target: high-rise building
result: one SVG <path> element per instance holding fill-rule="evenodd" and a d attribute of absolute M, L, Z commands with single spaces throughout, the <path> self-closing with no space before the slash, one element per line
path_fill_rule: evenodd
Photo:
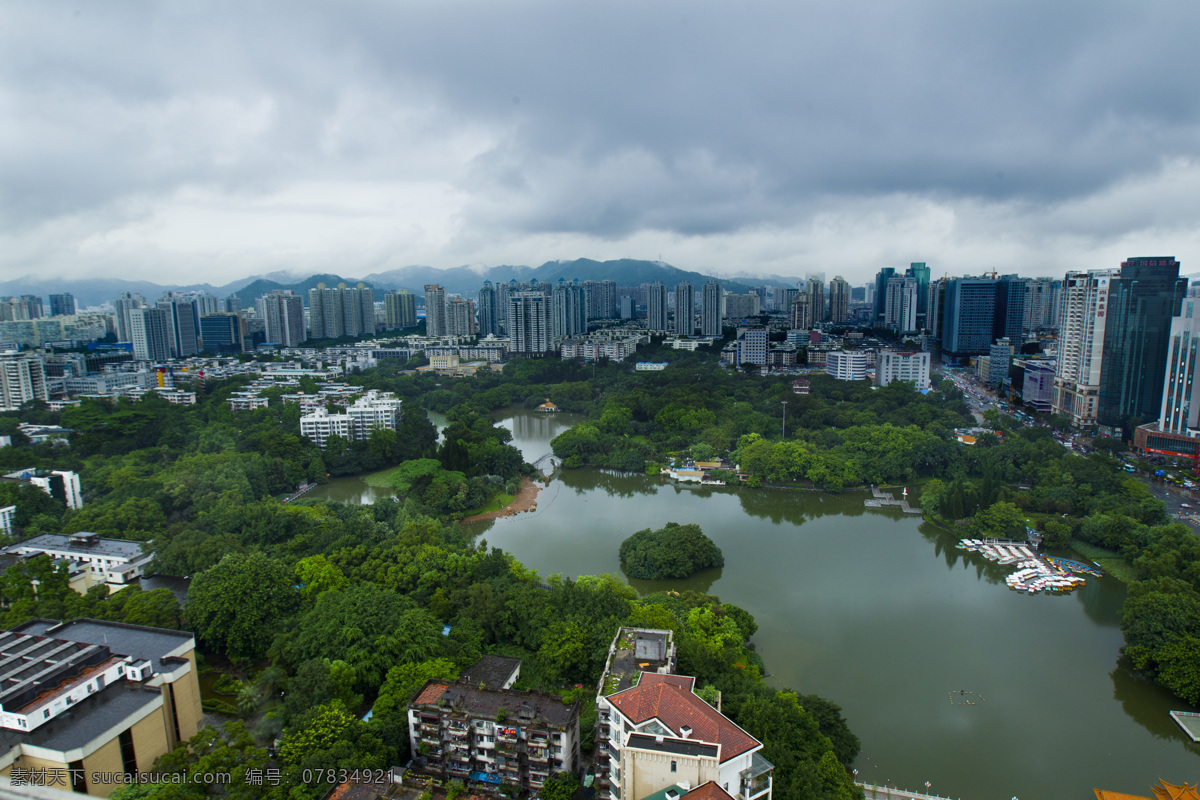
<path fill-rule="evenodd" d="M 525 355 L 538 355 L 552 350 L 550 296 L 539 290 L 510 292 L 508 297 L 507 326 L 513 353 Z"/>
<path fill-rule="evenodd" d="M 930 270 L 925 262 L 912 262 L 906 271 L 905 276 L 914 279 L 916 283 L 916 311 L 914 331 L 926 330 L 930 327 L 928 319 L 928 295 L 930 280 Z"/>
<path fill-rule="evenodd" d="M 674 291 L 675 303 L 674 332 L 676 335 L 689 337 L 695 334 L 695 286 L 689 281 L 682 281 L 676 284 Z"/>
<path fill-rule="evenodd" d="M 244 348 L 244 337 L 241 316 L 235 313 L 222 312 L 215 314 L 209 314 L 201 316 L 201 338 L 205 352 L 226 354 L 242 352 Z M 300 331 L 304 330 L 301 306 Z M 298 296 L 295 301 L 301 301 Z"/>
<path fill-rule="evenodd" d="M 1004 385 L 1009 381 L 1009 374 L 1015 350 L 1013 345 L 1009 339 L 1003 338 L 996 341 L 989 349 L 988 371 L 985 379 L 988 386 L 997 387 Z"/>
<path fill-rule="evenodd" d="M 449 300 L 446 307 L 446 317 L 447 335 L 461 337 L 476 336 L 476 325 L 473 301 L 456 297 Z"/>
<path fill-rule="evenodd" d="M 47 386 L 43 361 L 40 356 L 12 351 L 0 353 L 0 411 L 18 410 L 24 403 L 34 400 L 48 401 L 50 399 Z"/>
<path fill-rule="evenodd" d="M 707 281 L 702 288 L 701 305 L 701 335 L 705 337 L 721 337 L 723 321 L 720 312 L 722 291 L 720 285 L 717 281 Z"/>
<path fill-rule="evenodd" d="M 807 279 L 804 289 L 808 294 L 814 322 L 818 323 L 828 319 L 825 301 L 825 291 L 823 278 L 814 276 Z"/>
<path fill-rule="evenodd" d="M 426 336 L 439 337 L 447 335 L 446 310 L 446 296 L 445 289 L 437 284 L 425 285 L 425 302 Z"/>
<path fill-rule="evenodd" d="M 1107 269 L 1087 272 L 1069 272 L 1064 278 L 1060 311 L 1053 407 L 1055 413 L 1070 417 L 1074 426 L 1095 424 L 1098 412 L 1101 371 L 1110 286 L 1113 273 Z"/>
<path fill-rule="evenodd" d="M 1172 318 L 1179 315 L 1183 298 L 1187 291 L 1187 279 L 1179 277 L 1179 262 L 1173 257 L 1130 258 L 1121 264 L 1120 273 L 1111 280 L 1104 338 L 1101 372 L 1098 424 L 1114 428 L 1132 422 L 1134 426 L 1157 418 L 1161 412 L 1163 386 Z"/>
<path fill-rule="evenodd" d="M 237 314 L 242 310 L 242 305 L 241 300 L 237 294 L 232 294 L 223 301 L 223 312 Z"/>
<path fill-rule="evenodd" d="M 49 295 L 50 316 L 73 315 L 76 313 L 76 307 L 75 300 L 72 294 L 67 293 Z"/>
<path fill-rule="evenodd" d="M 329 288 L 322 282 L 309 291 L 309 326 L 312 339 L 327 339 L 345 336 L 360 336 L 373 335 L 375 328 L 374 298 L 372 289 L 361 282 L 351 289 L 341 282 L 336 288 Z"/>
<path fill-rule="evenodd" d="M 886 316 L 886 306 L 887 284 L 890 279 L 895 276 L 895 269 L 891 267 L 885 267 L 880 269 L 876 276 L 872 322 L 872 326 L 883 326 Z"/>
<path fill-rule="evenodd" d="M 306 341 L 302 298 L 289 290 L 275 290 L 271 294 L 262 296 L 256 303 L 256 308 L 259 319 L 264 320 L 266 341 L 275 343 L 285 347 L 296 347 Z"/>
<path fill-rule="evenodd" d="M 1163 390 L 1163 399 L 1157 428 L 1162 432 L 1200 438 L 1200 313 L 1200 303 L 1189 297 L 1182 304 L 1181 314 L 1172 319 Z"/>
<path fill-rule="evenodd" d="M 725 319 L 740 320 L 759 315 L 760 311 L 760 298 L 755 292 L 744 294 L 725 293 L 722 297 L 722 315 Z"/>
<path fill-rule="evenodd" d="M 1024 312 L 1024 282 L 1014 276 L 1004 276 L 998 279 L 986 278 L 954 278 L 947 280 L 940 308 L 942 321 L 939 331 L 944 355 L 950 360 L 960 360 L 977 355 L 987 354 L 992 343 L 997 339 L 1006 337 L 1013 341 L 1020 341 Z"/>
<path fill-rule="evenodd" d="M 391 329 L 415 327 L 417 323 L 415 296 L 403 289 L 398 291 L 389 291 L 384 295 L 386 328 Z"/>
<path fill-rule="evenodd" d="M 586 281 L 583 285 L 586 297 L 588 319 L 611 319 L 617 317 L 617 291 L 616 282 L 609 280 L 602 281 Z"/>
<path fill-rule="evenodd" d="M 134 308 L 130 312 L 130 335 L 135 359 L 158 362 L 168 360 L 171 356 L 171 341 L 172 315 L 168 309 L 158 306 Z"/>
<path fill-rule="evenodd" d="M 477 303 L 477 310 L 479 318 L 479 334 L 485 337 L 491 335 L 498 336 L 502 335 L 503 328 L 504 306 L 500 301 L 499 292 L 489 279 L 483 285 L 478 294 Z"/>
<path fill-rule="evenodd" d="M 552 337 L 557 340 L 585 334 L 587 330 L 587 307 L 586 294 L 582 286 L 576 281 L 568 282 L 560 278 L 553 290 L 551 303 L 552 311 Z"/>
<path fill-rule="evenodd" d="M 127 292 L 123 292 L 113 303 L 117 337 L 119 342 L 131 342 L 132 338 L 130 318 L 130 314 L 133 309 L 144 307 L 146 304 L 144 299 L 140 294 Z"/>
<path fill-rule="evenodd" d="M 814 324 L 813 310 L 809 294 L 805 292 L 798 292 L 793 297 L 789 312 L 789 327 L 794 330 L 807 330 L 812 328 Z"/>
<path fill-rule="evenodd" d="M 186 297 L 168 293 L 169 294 L 157 303 L 157 307 L 168 312 L 168 331 L 170 351 L 173 358 L 185 358 L 199 353 L 199 319 L 194 301 Z"/>
<path fill-rule="evenodd" d="M 913 276 L 894 276 L 888 280 L 886 288 L 884 327 L 902 334 L 917 332 L 918 302 L 918 282 Z"/>
<path fill-rule="evenodd" d="M 653 332 L 664 332 L 668 330 L 668 305 L 667 290 L 663 282 L 655 281 L 650 284 L 648 288 L 647 323 L 648 329 Z"/>
<path fill-rule="evenodd" d="M 1049 278 L 1026 278 L 1026 289 L 1023 328 L 1029 333 L 1056 328 L 1058 320 L 1058 302 L 1062 285 L 1060 280 Z"/>
<path fill-rule="evenodd" d="M 847 322 L 849 315 L 850 285 L 840 276 L 835 276 L 829 283 L 829 318 L 833 324 L 841 324 Z"/>

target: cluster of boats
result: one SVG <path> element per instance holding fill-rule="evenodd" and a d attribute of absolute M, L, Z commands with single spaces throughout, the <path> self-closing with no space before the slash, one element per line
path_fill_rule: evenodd
<path fill-rule="evenodd" d="M 1044 559 L 1026 545 L 1016 542 L 1000 542 L 992 540 L 962 539 L 959 544 L 960 548 L 979 553 L 988 559 L 1004 565 L 1014 565 L 1019 569 L 1006 578 L 1007 585 L 1016 591 L 1034 594 L 1043 591 L 1054 593 L 1069 592 L 1085 584 L 1086 579 L 1076 575 L 1049 559 Z"/>

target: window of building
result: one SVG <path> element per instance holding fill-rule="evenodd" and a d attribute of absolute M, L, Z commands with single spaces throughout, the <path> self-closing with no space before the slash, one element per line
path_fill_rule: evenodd
<path fill-rule="evenodd" d="M 670 763 L 670 771 L 673 773 L 677 772 L 677 761 L 673 760 Z"/>

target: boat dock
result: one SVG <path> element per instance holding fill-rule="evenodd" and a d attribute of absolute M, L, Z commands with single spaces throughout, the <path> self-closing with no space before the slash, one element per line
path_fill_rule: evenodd
<path fill-rule="evenodd" d="M 895 500 L 892 494 L 883 492 L 877 486 L 871 486 L 872 498 L 865 500 L 864 503 L 865 507 L 874 508 L 879 508 L 889 506 L 899 506 L 904 514 L 922 514 L 921 510 L 909 506 L 906 499 Z"/>
<path fill-rule="evenodd" d="M 1200 713 L 1183 711 L 1171 711 L 1170 715 L 1192 740 L 1194 742 L 1200 742 Z"/>
<path fill-rule="evenodd" d="M 297 499 L 316 487 L 319 484 L 313 483 L 306 483 L 301 485 L 298 489 L 279 502 L 283 503 L 287 503 Z"/>
<path fill-rule="evenodd" d="M 863 790 L 866 800 L 954 800 L 938 795 L 921 793 L 885 786 L 879 786 L 858 781 L 854 783 Z"/>
<path fill-rule="evenodd" d="M 1014 565 L 1018 569 L 1006 578 L 1007 585 L 1016 591 L 1034 594 L 1043 591 L 1054 593 L 1070 592 L 1086 583 L 1086 579 L 1075 574 L 1070 565 L 1085 566 L 1069 560 L 1042 556 L 1036 552 L 1036 546 L 1028 542 L 994 539 L 961 539 L 959 548 L 975 552 L 1002 565 Z M 1091 574 L 1097 574 L 1093 571 L 1086 570 Z"/>

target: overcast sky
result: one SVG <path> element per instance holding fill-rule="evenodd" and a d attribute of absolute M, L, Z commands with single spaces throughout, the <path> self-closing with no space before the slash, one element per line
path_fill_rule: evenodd
<path fill-rule="evenodd" d="M 862 283 L 879 268 L 926 260 L 935 276 L 997 270 L 1049 276 L 1070 269 L 1115 267 L 1128 255 L 1175 255 L 1186 272 L 1200 272 L 1200 6 L 1190 2 L 739 2 L 295 2 L 39 2 L 0 5 L 0 280 L 28 274 L 218 283 L 282 269 L 357 277 L 406 265 L 529 264 L 572 258 L 646 258 L 717 275 L 826 273 Z"/>

